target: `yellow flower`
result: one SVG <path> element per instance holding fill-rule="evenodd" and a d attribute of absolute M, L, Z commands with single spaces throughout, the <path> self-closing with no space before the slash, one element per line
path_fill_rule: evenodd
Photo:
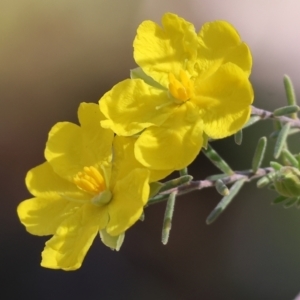
<path fill-rule="evenodd" d="M 100 121 L 104 119 L 97 104 L 81 103 L 78 112 L 80 126 L 67 122 L 57 123 L 50 132 L 45 152 L 46 162 L 30 170 L 26 177 L 26 186 L 34 198 L 21 202 L 17 210 L 21 222 L 25 225 L 28 232 L 35 235 L 54 235 L 47 243 L 43 252 L 41 265 L 48 268 L 69 270 L 73 270 L 80 267 L 85 256 L 99 230 L 102 241 L 108 246 L 117 250 L 121 247 L 124 236 L 124 232 L 140 218 L 149 195 L 149 182 L 165 177 L 169 172 L 150 172 L 137 162 L 132 151 L 135 139 L 118 137 L 114 139 L 112 130 L 103 129 L 100 125 Z"/>
<path fill-rule="evenodd" d="M 140 135 L 135 145 L 135 154 L 138 161 L 148 168 L 165 170 L 170 169 L 182 169 L 191 163 L 199 152 L 203 144 L 203 135 L 216 139 L 223 138 L 233 134 L 242 128 L 250 116 L 251 104 L 253 100 L 253 90 L 248 78 L 250 73 L 252 62 L 251 54 L 246 44 L 242 42 L 236 30 L 228 23 L 224 21 L 217 21 L 205 24 L 197 35 L 192 24 L 174 14 L 168 13 L 162 17 L 163 28 L 151 21 L 145 21 L 139 26 L 134 43 L 134 58 L 140 68 L 133 71 L 132 79 L 124 80 L 116 85 L 100 99 L 100 109 L 107 119 L 100 123 L 105 128 L 110 128 L 118 135 L 125 136 Z"/>

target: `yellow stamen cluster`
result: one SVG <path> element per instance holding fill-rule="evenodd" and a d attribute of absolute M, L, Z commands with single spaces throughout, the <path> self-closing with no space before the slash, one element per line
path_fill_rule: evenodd
<path fill-rule="evenodd" d="M 105 190 L 106 188 L 105 180 L 101 174 L 95 167 L 91 166 L 92 167 L 84 167 L 83 172 L 79 172 L 73 179 L 78 188 L 89 193 L 94 194 L 92 195 L 98 194 Z"/>
<path fill-rule="evenodd" d="M 180 100 L 183 102 L 185 102 L 190 99 L 193 93 L 193 89 L 194 85 L 192 80 L 190 80 L 187 74 L 184 70 L 180 70 L 180 80 L 177 80 L 174 74 L 173 73 L 169 73 L 169 89 L 170 93 L 175 99 Z"/>

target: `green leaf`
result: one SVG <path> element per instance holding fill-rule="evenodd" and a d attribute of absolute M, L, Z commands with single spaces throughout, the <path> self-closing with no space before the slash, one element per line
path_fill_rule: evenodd
<path fill-rule="evenodd" d="M 299 198 L 291 198 L 287 200 L 288 201 L 284 203 L 283 207 L 285 208 L 289 208 L 295 205 L 298 199 Z"/>
<path fill-rule="evenodd" d="M 241 130 L 237 132 L 234 136 L 235 143 L 238 145 L 241 145 L 242 143 L 243 135 L 243 131 Z"/>
<path fill-rule="evenodd" d="M 277 117 L 279 116 L 288 115 L 296 113 L 300 110 L 300 107 L 296 105 L 291 105 L 289 106 L 285 106 L 274 110 L 273 115 Z"/>
<path fill-rule="evenodd" d="M 250 126 L 261 120 L 261 118 L 262 117 L 258 116 L 254 115 L 256 116 L 251 116 L 248 121 L 243 127 L 244 130 L 245 128 Z"/>
<path fill-rule="evenodd" d="M 279 158 L 279 157 L 284 146 L 285 145 L 288 134 L 290 127 L 290 123 L 286 123 L 281 129 L 277 139 L 276 142 L 274 149 L 274 156 L 276 159 Z"/>
<path fill-rule="evenodd" d="M 300 129 L 298 128 L 291 128 L 288 133 L 288 136 L 295 134 L 300 132 Z M 278 137 L 280 130 L 278 130 L 273 132 L 268 136 L 272 139 L 276 139 Z"/>
<path fill-rule="evenodd" d="M 166 90 L 164 87 L 157 82 L 151 77 L 146 74 L 140 67 L 137 67 L 137 68 L 130 70 L 130 78 L 133 79 L 139 79 L 143 80 L 143 81 L 151 86 L 152 86 L 159 89 Z"/>
<path fill-rule="evenodd" d="M 273 201 L 272 204 L 278 204 L 282 203 L 288 199 L 288 197 L 280 195 L 281 196 L 276 197 Z"/>
<path fill-rule="evenodd" d="M 235 182 L 230 189 L 230 191 L 229 195 L 226 196 L 222 198 L 222 199 L 215 208 L 209 215 L 206 220 L 206 222 L 208 225 L 214 222 L 226 208 L 237 194 L 245 183 L 245 179 L 242 179 Z"/>
<path fill-rule="evenodd" d="M 163 186 L 161 187 L 160 192 L 166 191 L 171 189 L 174 188 L 181 186 L 181 185 L 189 183 L 193 178 L 191 175 L 185 175 L 180 177 L 179 177 L 175 179 L 165 182 Z"/>
<path fill-rule="evenodd" d="M 290 165 L 296 168 L 298 168 L 298 161 L 292 153 L 287 149 L 283 149 L 282 152 L 283 157 L 285 158 Z"/>
<path fill-rule="evenodd" d="M 233 175 L 234 173 L 234 172 L 229 166 L 221 157 L 211 146 L 209 143 L 207 146 L 207 149 L 202 149 L 202 151 L 209 160 L 218 168 L 223 172 L 228 175 Z"/>
<path fill-rule="evenodd" d="M 217 179 L 219 180 L 216 180 L 215 185 L 216 189 L 220 195 L 225 196 L 229 195 L 230 191 L 229 190 L 222 180 L 221 179 Z"/>
<path fill-rule="evenodd" d="M 253 159 L 252 160 L 252 169 L 255 174 L 260 167 L 264 157 L 267 144 L 267 138 L 265 137 L 261 137 L 258 142 Z"/>
<path fill-rule="evenodd" d="M 266 186 L 272 182 L 272 177 L 269 176 L 269 174 L 267 175 L 262 177 L 258 180 L 256 184 L 257 188 L 262 188 Z"/>
<path fill-rule="evenodd" d="M 287 100 L 288 104 L 291 105 L 296 105 L 297 103 L 296 97 L 295 94 L 293 84 L 289 76 L 288 75 L 284 75 L 284 84 Z M 297 113 L 292 113 L 291 116 L 291 118 L 296 119 L 297 117 Z"/>
<path fill-rule="evenodd" d="M 149 199 L 153 197 L 158 194 L 161 189 L 164 185 L 163 183 L 159 182 L 152 182 L 149 184 L 150 188 Z"/>
<path fill-rule="evenodd" d="M 271 160 L 270 165 L 275 171 L 281 170 L 280 169 L 284 166 L 278 163 L 279 162 L 272 161 Z"/>
<path fill-rule="evenodd" d="M 188 175 L 188 169 L 186 166 L 186 168 L 179 170 L 180 176 L 183 176 Z"/>
<path fill-rule="evenodd" d="M 165 246 L 168 242 L 170 233 L 172 222 L 176 197 L 176 192 L 172 192 L 169 196 L 166 206 L 166 208 L 164 216 L 162 234 L 162 242 Z"/>
<path fill-rule="evenodd" d="M 228 175 L 226 174 L 215 174 L 217 175 L 212 175 L 205 178 L 206 180 L 215 181 L 219 179 L 222 179 L 228 177 Z"/>

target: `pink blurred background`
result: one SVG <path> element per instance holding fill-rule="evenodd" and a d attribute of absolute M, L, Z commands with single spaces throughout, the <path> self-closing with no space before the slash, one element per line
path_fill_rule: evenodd
<path fill-rule="evenodd" d="M 132 55 L 132 42 L 138 25 L 146 18 L 159 22 L 164 12 L 173 12 L 194 23 L 198 31 L 204 22 L 223 19 L 232 23 L 252 50 L 254 62 L 251 79 L 255 92 L 255 106 L 272 109 L 286 104 L 282 80 L 283 74 L 289 74 L 295 83 L 296 93 L 300 96 L 300 38 L 300 3 L 296 0 L 241 0 L 196 0 L 178 1 L 136 0 L 118 1 L 90 0 L 82 1 L 74 0 L 46 1 L 20 0 L 11 1 L 1 0 L 0 5 L 0 174 L 1 178 L 0 243 L 0 272 L 1 286 L 0 293 L 3 299 L 18 299 L 28 297 L 36 299 L 201 299 L 293 299 L 300 290 L 300 212 L 295 209 L 286 210 L 269 204 L 276 195 L 266 190 L 257 191 L 254 182 L 246 186 L 224 214 L 211 226 L 205 225 L 205 219 L 220 199 L 215 191 L 209 190 L 191 194 L 177 201 L 169 245 L 163 246 L 160 240 L 164 203 L 146 209 L 146 219 L 129 230 L 120 253 L 112 252 L 96 240 L 79 271 L 66 272 L 43 269 L 39 266 L 40 254 L 47 239 L 29 235 L 18 221 L 16 207 L 20 201 L 30 197 L 24 185 L 24 178 L 27 171 L 44 160 L 43 153 L 49 129 L 58 121 L 75 121 L 79 102 L 97 102 L 100 97 L 117 82 L 128 77 L 130 69 L 135 67 Z M 243 146 L 235 145 L 232 138 L 216 142 L 215 147 L 235 169 L 249 169 L 257 138 L 270 133 L 272 123 L 266 122 L 245 130 Z M 197 180 L 217 172 L 201 154 L 190 170 Z M 270 142 L 268 154 L 270 158 L 274 143 Z M 295 140 L 293 145 L 296 150 L 299 143 Z"/>

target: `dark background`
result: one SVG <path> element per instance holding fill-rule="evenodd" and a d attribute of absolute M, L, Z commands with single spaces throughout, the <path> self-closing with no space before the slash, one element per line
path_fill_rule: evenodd
<path fill-rule="evenodd" d="M 0 192 L 0 295 L 2 299 L 142 299 L 250 299 L 294 299 L 300 290 L 300 211 L 294 208 L 287 210 L 270 204 L 276 194 L 267 190 L 257 190 L 254 182 L 248 184 L 220 218 L 210 226 L 205 225 L 205 219 L 221 198 L 214 190 L 198 191 L 177 200 L 170 240 L 168 246 L 163 246 L 160 241 L 164 204 L 147 208 L 145 221 L 133 226 L 126 234 L 126 238 L 120 252 L 114 252 L 103 246 L 97 237 L 81 268 L 74 272 L 49 270 L 40 267 L 40 254 L 48 237 L 43 238 L 28 234 L 18 220 L 15 210 L 19 202 L 30 197 L 24 183 L 26 172 L 31 168 L 43 162 L 43 152 L 49 129 L 58 121 L 77 121 L 76 113 L 80 101 L 95 102 L 117 82 L 128 77 L 129 69 L 136 67 L 132 57 L 132 42 L 138 25 L 146 18 L 159 22 L 163 13 L 168 11 L 176 13 L 194 23 L 198 31 L 203 22 L 224 19 L 232 23 L 252 49 L 254 61 L 253 73 L 251 77 L 255 92 L 255 105 L 270 110 L 286 104 L 285 100 L 282 79 L 284 73 L 288 73 L 293 79 L 299 96 L 300 59 L 299 28 L 299 4 L 297 0 L 278 1 L 274 0 L 176 1 L 139 0 L 123 1 L 86 0 L 34 1 L 25 0 L 7 1 L 1 0 L 0 5 Z M 272 123 L 266 121 L 245 130 L 242 147 L 234 144 L 233 137 L 214 143 L 215 147 L 234 169 L 249 169 L 257 140 L 261 135 L 270 135 Z M 218 172 L 201 154 L 189 170 L 197 180 Z M 300 151 L 296 137 L 292 146 L 294 151 Z M 268 148 L 269 160 L 274 142 L 270 141 Z"/>

